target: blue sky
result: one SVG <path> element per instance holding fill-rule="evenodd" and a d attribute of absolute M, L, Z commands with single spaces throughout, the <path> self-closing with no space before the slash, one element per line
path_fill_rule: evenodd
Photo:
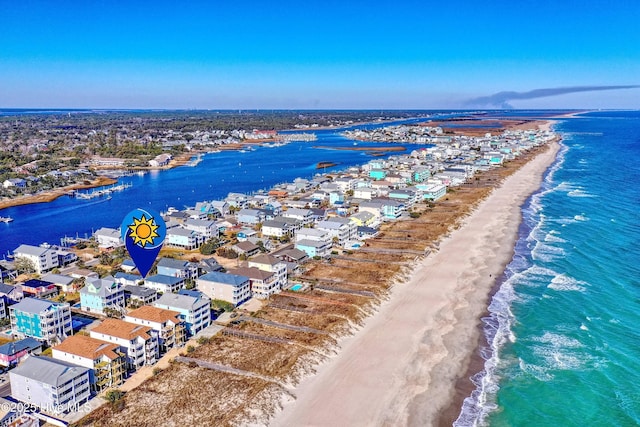
<path fill-rule="evenodd" d="M 361 108 L 374 109 L 431 108 L 461 108 L 466 100 L 503 91 L 525 92 L 533 89 L 571 86 L 640 85 L 640 0 L 440 1 L 279 1 L 64 1 L 0 0 L 0 108 L 204 108 L 219 109 L 280 108 L 303 109 Z M 510 102 L 515 108 L 640 108 L 640 88 L 580 93 Z"/>

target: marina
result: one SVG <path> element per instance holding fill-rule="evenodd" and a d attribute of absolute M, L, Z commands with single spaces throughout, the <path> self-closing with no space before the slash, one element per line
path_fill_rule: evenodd
<path fill-rule="evenodd" d="M 125 183 L 121 184 L 115 185 L 102 189 L 94 190 L 90 192 L 79 192 L 77 191 L 73 193 L 73 197 L 86 200 L 106 196 L 109 198 L 111 193 L 124 191 L 133 185 L 130 183 Z"/>

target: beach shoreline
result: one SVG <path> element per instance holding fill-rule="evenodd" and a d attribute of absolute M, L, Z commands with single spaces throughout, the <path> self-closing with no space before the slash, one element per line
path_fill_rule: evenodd
<path fill-rule="evenodd" d="M 344 338 L 337 356 L 318 367 L 316 375 L 306 378 L 295 388 L 296 401 L 285 403 L 270 425 L 449 425 L 457 417 L 461 402 L 469 388 L 464 382 L 474 358 L 482 338 L 480 323 L 496 281 L 512 258 L 521 218 L 521 207 L 528 197 L 538 189 L 545 172 L 555 159 L 560 144 L 554 141 L 542 152 L 509 177 L 463 221 L 463 225 L 440 243 L 439 251 L 423 260 L 412 271 L 408 280 L 395 285 L 389 299 L 378 307 L 378 313 L 368 318 L 362 328 L 355 335 Z"/>

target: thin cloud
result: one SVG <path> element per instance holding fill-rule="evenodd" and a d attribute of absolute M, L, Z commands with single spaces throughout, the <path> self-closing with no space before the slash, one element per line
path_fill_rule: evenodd
<path fill-rule="evenodd" d="M 640 85 L 618 85 L 616 86 L 581 86 L 537 89 L 526 92 L 504 91 L 492 95 L 474 98 L 468 100 L 463 104 L 468 107 L 496 107 L 506 109 L 514 108 L 509 103 L 510 101 L 531 99 L 555 96 L 572 93 L 594 91 L 617 90 L 639 88 Z"/>

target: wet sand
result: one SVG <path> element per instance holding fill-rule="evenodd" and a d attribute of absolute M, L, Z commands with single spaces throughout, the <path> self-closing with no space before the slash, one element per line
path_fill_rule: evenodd
<path fill-rule="evenodd" d="M 343 339 L 338 355 L 318 368 L 317 374 L 304 380 L 295 390 L 296 400 L 285 404 L 269 425 L 277 426 L 340 426 L 407 425 L 426 426 L 439 424 L 444 411 L 451 412 L 451 403 L 457 401 L 456 389 L 460 380 L 467 372 L 480 338 L 479 318 L 486 312 L 487 301 L 496 279 L 511 259 L 521 217 L 520 207 L 531 193 L 539 188 L 543 174 L 555 159 L 560 144 L 555 143 L 503 182 L 464 222 L 462 226 L 441 242 L 440 249 L 418 264 L 408 280 L 395 285 L 389 300 L 380 306 L 377 314 L 367 319 L 364 327 L 353 336 Z"/>

